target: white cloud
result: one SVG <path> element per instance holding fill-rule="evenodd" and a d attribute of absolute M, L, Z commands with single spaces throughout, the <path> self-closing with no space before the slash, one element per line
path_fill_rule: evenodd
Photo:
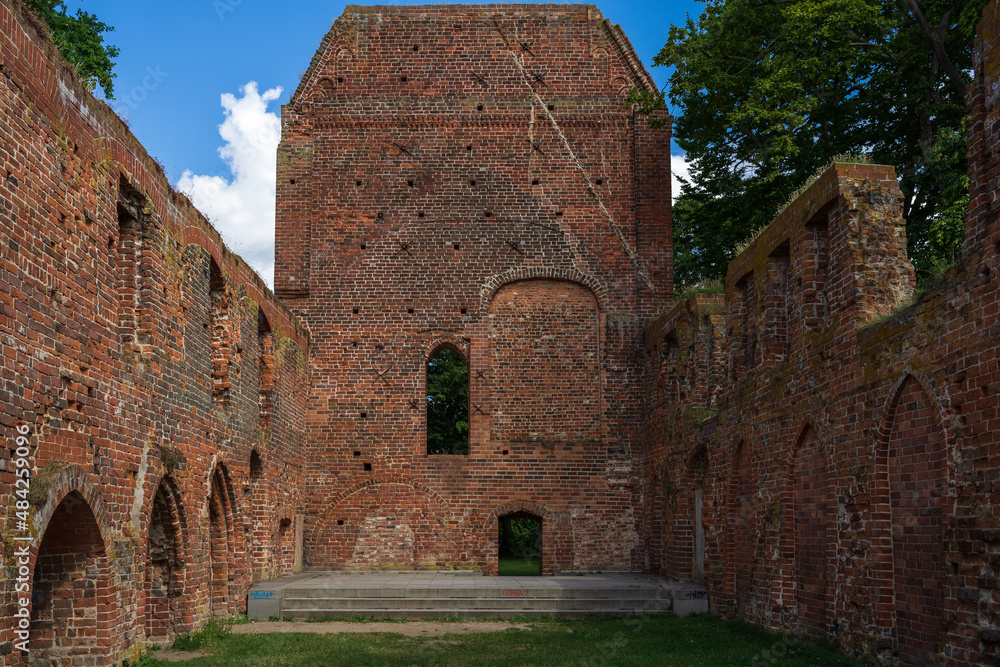
<path fill-rule="evenodd" d="M 675 202 L 680 193 L 681 183 L 680 179 L 682 178 L 686 180 L 690 178 L 690 164 L 686 159 L 686 154 L 682 153 L 676 153 L 671 155 L 671 162 L 672 202 Z"/>
<path fill-rule="evenodd" d="M 257 82 L 251 81 L 241 88 L 239 98 L 229 93 L 221 95 L 221 103 L 225 111 L 225 120 L 218 128 L 225 145 L 219 148 L 219 154 L 229 168 L 229 177 L 214 175 L 197 175 L 186 169 L 176 185 L 212 222 L 228 245 L 258 271 L 268 285 L 273 285 L 276 163 L 276 152 L 280 137 L 280 119 L 276 113 L 268 111 L 268 105 L 279 98 L 283 88 L 276 87 L 259 94 Z"/>

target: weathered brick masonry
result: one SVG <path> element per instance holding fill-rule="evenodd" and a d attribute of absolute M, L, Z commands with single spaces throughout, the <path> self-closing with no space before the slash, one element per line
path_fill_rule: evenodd
<path fill-rule="evenodd" d="M 19 537 L 34 536 L 27 563 L 33 654 L 75 664 L 111 664 L 136 655 L 147 640 L 167 637 L 243 607 L 250 581 L 290 572 L 301 564 L 323 568 L 497 568 L 497 519 L 524 513 L 542 519 L 544 573 L 580 569 L 643 570 L 706 581 L 714 611 L 767 626 L 829 637 L 849 652 L 885 663 L 1000 664 L 996 485 L 1000 476 L 1000 227 L 995 200 L 1000 189 L 1000 2 L 990 3 L 980 27 L 970 105 L 970 207 L 962 259 L 941 284 L 894 314 L 915 292 L 895 176 L 889 167 L 837 164 L 825 172 L 730 266 L 725 296 L 696 296 L 671 308 L 669 130 L 653 131 L 623 105 L 628 88 L 655 89 L 624 36 L 591 6 L 349 7 L 327 36 L 284 114 L 278 180 L 276 299 L 180 194 L 117 117 L 85 90 L 16 0 L 0 0 L 0 409 L 4 569 L 0 656 L 15 665 Z M 426 361 L 444 345 L 470 363 L 470 454 L 426 454 Z M 17 484 L 17 428 L 28 425 L 28 492 Z M 30 507 L 29 529 L 18 526 L 18 501 Z"/>
<path fill-rule="evenodd" d="M 972 193 L 962 260 L 940 283 L 904 310 L 886 317 L 914 294 L 915 276 L 907 258 L 899 191 L 890 167 L 837 164 L 797 198 L 729 268 L 724 297 L 695 297 L 659 317 L 646 331 L 649 444 L 643 472 L 645 538 L 649 568 L 670 576 L 705 578 L 714 611 L 766 626 L 830 637 L 846 651 L 887 664 L 999 664 L 1000 660 L 997 505 L 1000 429 L 1000 226 L 997 221 L 1000 53 L 996 45 L 1000 4 L 992 2 L 986 10 L 976 47 L 976 77 L 970 90 L 970 170 Z"/>
<path fill-rule="evenodd" d="M 107 665 L 135 655 L 145 642 L 192 630 L 214 613 L 231 614 L 244 607 L 250 581 L 291 572 L 301 552 L 304 410 L 308 379 L 307 334 L 241 259 L 226 249 L 217 233 L 184 197 L 172 191 L 162 171 L 117 116 L 84 89 L 38 25 L 18 2 L 0 0 L 0 424 L 0 494 L 3 504 L 3 565 L 0 661 L 14 665 L 22 654 L 14 649 L 19 594 L 15 594 L 20 537 L 35 537 L 25 569 L 31 586 L 31 656 L 65 664 Z M 27 424 L 31 482 L 26 504 L 16 473 L 16 435 Z M 18 526 L 18 501 L 31 506 L 28 528 Z"/>
<path fill-rule="evenodd" d="M 542 519 L 542 569 L 546 573 L 570 570 L 640 570 L 638 460 L 642 441 L 642 328 L 671 296 L 669 129 L 654 131 L 624 103 L 629 88 L 656 90 L 625 37 L 590 5 L 348 7 L 327 35 L 290 103 L 283 108 L 283 138 L 279 149 L 275 290 L 310 330 L 312 386 L 308 407 L 306 563 L 325 568 L 469 568 L 497 572 L 497 518 L 522 511 Z M 443 345 L 459 351 L 470 365 L 470 454 L 427 455 L 425 369 L 429 357 Z"/>

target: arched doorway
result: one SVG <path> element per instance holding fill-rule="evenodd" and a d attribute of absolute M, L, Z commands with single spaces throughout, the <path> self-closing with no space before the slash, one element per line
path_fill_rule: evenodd
<path fill-rule="evenodd" d="M 235 612 L 234 599 L 231 593 L 231 583 L 235 579 L 233 514 L 232 513 L 232 494 L 228 478 L 221 464 L 212 475 L 211 494 L 209 502 L 210 554 L 211 572 L 211 609 L 213 615 L 227 616 Z"/>
<path fill-rule="evenodd" d="M 90 505 L 78 491 L 72 491 L 64 497 L 53 513 L 39 546 L 33 574 L 30 649 L 32 657 L 55 664 L 108 664 L 112 614 L 115 607 L 110 564 L 99 526 Z"/>
<path fill-rule="evenodd" d="M 182 616 L 182 605 L 184 562 L 182 552 L 181 510 L 177 491 L 168 479 L 164 479 L 159 485 L 154 496 L 149 525 L 145 574 L 145 631 L 148 639 L 169 640 L 189 628 L 179 627 Z"/>
<path fill-rule="evenodd" d="M 499 564 L 498 575 L 503 576 L 537 576 L 541 574 L 542 562 L 542 518 L 524 510 L 498 517 L 498 541 L 499 549 L 498 556 Z"/>

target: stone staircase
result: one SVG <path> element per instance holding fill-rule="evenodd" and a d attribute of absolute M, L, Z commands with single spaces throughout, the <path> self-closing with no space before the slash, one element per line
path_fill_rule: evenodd
<path fill-rule="evenodd" d="M 666 580 L 654 576 L 628 573 L 587 574 L 538 577 L 494 577 L 464 572 L 309 572 L 258 583 L 251 588 L 248 598 L 248 613 L 251 619 L 287 618 L 300 619 L 357 616 L 414 619 L 441 617 L 495 618 L 517 616 L 543 616 L 578 617 L 590 614 L 654 614 L 673 613 L 681 615 L 708 611 L 707 591 L 701 584 Z"/>

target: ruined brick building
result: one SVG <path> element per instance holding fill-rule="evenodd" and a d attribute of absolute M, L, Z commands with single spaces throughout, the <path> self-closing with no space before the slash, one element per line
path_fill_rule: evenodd
<path fill-rule="evenodd" d="M 629 88 L 655 89 L 624 35 L 592 6 L 349 7 L 327 35 L 283 114 L 278 164 L 275 291 L 271 292 L 181 194 L 113 112 L 84 89 L 37 22 L 17 0 L 0 0 L 0 418 L 6 445 L 0 463 L 4 554 L 2 664 L 18 663 L 22 615 L 33 654 L 67 664 L 113 664 L 206 621 L 245 608 L 249 584 L 301 569 L 497 569 L 497 524 L 506 516 L 530 516 L 542 521 L 542 573 L 587 570 L 641 571 L 705 581 L 715 613 L 829 639 L 849 653 L 887 663 L 1000 663 L 997 579 L 1000 558 L 994 490 L 1000 476 L 1000 225 L 997 220 L 1000 47 L 1000 3 L 990 3 L 980 28 L 969 104 L 972 195 L 962 260 L 939 285 L 902 310 L 915 291 L 895 175 L 889 167 L 838 164 L 830 168 L 730 264 L 726 293 L 673 304 L 668 129 L 652 130 L 623 103 Z M 469 364 L 469 452 L 427 453 L 426 368 L 441 349 L 454 350 Z"/>

